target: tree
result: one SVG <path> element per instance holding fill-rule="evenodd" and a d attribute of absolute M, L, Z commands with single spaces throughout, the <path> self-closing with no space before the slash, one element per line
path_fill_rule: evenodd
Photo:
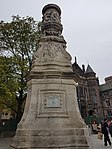
<path fill-rule="evenodd" d="M 25 102 L 27 90 L 26 80 L 26 76 L 27 72 L 31 69 L 32 59 L 32 55 L 34 51 L 38 48 L 38 40 L 40 36 L 40 32 L 38 23 L 31 17 L 22 18 L 18 16 L 14 16 L 13 15 L 12 20 L 10 23 L 6 23 L 2 21 L 0 23 L 0 44 L 1 46 L 0 51 L 1 55 L 0 59 L 2 62 L 0 67 L 1 71 L 0 75 L 2 76 L 0 79 L 1 84 L 0 87 L 1 92 L 0 97 L 0 99 L 4 105 L 16 112 L 16 117 L 18 121 L 20 120 L 23 112 L 23 103 Z M 15 107 L 13 106 L 16 105 Z"/>
<path fill-rule="evenodd" d="M 18 87 L 17 79 L 14 76 L 15 72 L 13 71 L 15 71 L 12 63 L 11 62 L 11 57 L 9 58 L 1 56 L 0 57 L 0 108 L 1 110 L 7 108 L 5 107 L 10 108 L 15 112 L 16 112 L 16 108 L 15 110 L 17 103 L 15 99 L 15 94 Z"/>

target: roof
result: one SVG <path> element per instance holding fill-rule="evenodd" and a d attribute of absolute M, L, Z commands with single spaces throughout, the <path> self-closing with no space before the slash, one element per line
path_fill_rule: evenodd
<path fill-rule="evenodd" d="M 112 83 L 108 83 L 100 85 L 100 91 L 103 91 L 112 90 Z"/>
<path fill-rule="evenodd" d="M 95 73 L 89 64 L 88 65 L 86 71 L 86 73 Z"/>

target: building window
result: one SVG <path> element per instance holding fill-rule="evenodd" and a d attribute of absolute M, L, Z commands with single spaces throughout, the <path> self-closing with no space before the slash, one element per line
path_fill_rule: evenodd
<path fill-rule="evenodd" d="M 5 113 L 5 115 L 8 115 L 8 113 Z"/>
<path fill-rule="evenodd" d="M 107 106 L 111 106 L 110 101 L 106 101 Z"/>
<path fill-rule="evenodd" d="M 80 87 L 80 95 L 83 95 L 83 89 L 84 88 Z"/>
<path fill-rule="evenodd" d="M 109 95 L 108 92 L 104 92 L 104 95 L 105 97 Z"/>
<path fill-rule="evenodd" d="M 92 93 L 93 91 L 93 96 L 96 96 L 96 90 L 94 88 L 93 90 Z"/>
<path fill-rule="evenodd" d="M 111 117 L 112 111 L 111 110 L 108 110 L 107 112 L 109 117 L 110 115 Z"/>

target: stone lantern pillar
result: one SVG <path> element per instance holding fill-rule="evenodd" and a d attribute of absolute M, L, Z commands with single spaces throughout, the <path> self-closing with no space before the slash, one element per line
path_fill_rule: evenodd
<path fill-rule="evenodd" d="M 16 134 L 10 147 L 11 149 L 15 148 L 16 149 L 60 149 L 92 149 L 92 145 L 90 137 L 86 125 L 82 119 L 79 110 L 77 101 L 76 88 L 76 83 L 74 79 L 74 74 L 72 69 L 71 58 L 70 54 L 66 50 L 66 42 L 61 34 L 63 29 L 61 22 L 61 10 L 57 5 L 53 4 L 48 4 L 43 8 L 42 12 L 43 16 L 42 21 L 42 35 L 39 42 L 39 47 L 35 53 L 34 52 L 32 68 L 29 74 L 28 79 L 28 91 L 26 103 L 24 113 L 22 118 L 19 124 L 17 129 Z"/>

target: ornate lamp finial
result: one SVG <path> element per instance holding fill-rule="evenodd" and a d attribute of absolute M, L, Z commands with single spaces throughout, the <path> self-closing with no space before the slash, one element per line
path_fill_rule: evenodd
<path fill-rule="evenodd" d="M 61 16 L 61 10 L 57 5 L 53 4 L 49 4 L 45 6 L 42 11 L 43 16 L 42 19 L 42 24 L 43 22 L 42 29 L 42 33 L 46 36 L 50 36 L 48 35 L 55 36 L 60 36 L 62 32 L 62 28 L 63 30 L 61 23 L 61 19 L 60 14 Z"/>

